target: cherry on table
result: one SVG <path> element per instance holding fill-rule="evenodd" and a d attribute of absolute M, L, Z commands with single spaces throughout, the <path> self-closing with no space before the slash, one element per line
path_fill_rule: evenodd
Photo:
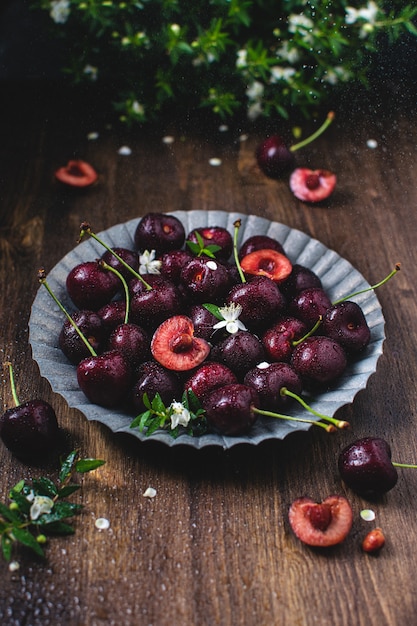
<path fill-rule="evenodd" d="M 55 171 L 55 178 L 60 182 L 70 187 L 81 188 L 88 187 L 97 181 L 98 175 L 94 168 L 88 162 L 78 159 L 68 160 L 66 165 L 59 168 Z"/>
<path fill-rule="evenodd" d="M 58 442 L 60 433 L 56 415 L 52 406 L 44 400 L 35 399 L 20 403 L 17 396 L 12 366 L 9 362 L 4 365 L 8 367 L 13 399 L 15 406 L 8 408 L 0 418 L 0 436 L 4 444 L 16 457 L 28 462 L 37 462 L 41 461 L 54 450 Z"/>
<path fill-rule="evenodd" d="M 336 545 L 345 540 L 351 530 L 353 522 L 353 512 L 350 504 L 345 497 L 336 495 L 326 497 L 321 503 L 315 502 L 312 498 L 306 497 L 297 498 L 291 505 L 289 511 L 289 519 L 290 525 L 295 535 L 304 543 L 310 546 L 317 547 L 328 547 Z"/>
<path fill-rule="evenodd" d="M 289 180 L 289 185 L 292 192 L 296 198 L 302 201 L 310 203 L 318 203 L 329 197 L 333 192 L 336 186 L 337 178 L 333 172 L 325 169 L 312 170 L 308 168 L 296 168 L 292 173 Z"/>

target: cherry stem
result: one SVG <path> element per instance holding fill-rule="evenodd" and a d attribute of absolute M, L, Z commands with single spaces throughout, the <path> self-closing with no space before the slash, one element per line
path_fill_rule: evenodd
<path fill-rule="evenodd" d="M 100 266 L 106 270 L 110 271 L 116 275 L 120 280 L 122 282 L 125 294 L 126 308 L 124 320 L 124 324 L 128 323 L 130 307 L 130 297 L 127 283 L 125 279 L 121 273 L 115 268 L 111 266 L 101 259 L 99 262 Z"/>
<path fill-rule="evenodd" d="M 16 389 L 12 364 L 10 362 L 6 362 L 3 366 L 8 368 L 10 381 L 12 396 L 16 407 L 18 407 L 20 404 L 17 394 Z"/>
<path fill-rule="evenodd" d="M 392 465 L 396 467 L 402 468 L 406 468 L 417 469 L 417 465 L 411 464 L 406 464 L 402 463 L 392 462 Z"/>
<path fill-rule="evenodd" d="M 152 286 L 144 279 L 142 275 L 137 272 L 127 263 L 109 246 L 103 241 L 94 233 L 92 232 L 91 227 L 87 222 L 82 222 L 81 227 L 79 241 L 87 234 L 101 245 L 115 257 L 127 270 L 131 272 L 133 276 L 140 280 L 144 285 L 147 290 L 151 290 Z"/>
<path fill-rule="evenodd" d="M 376 284 L 367 288 L 353 293 L 332 303 L 335 305 L 344 302 L 351 299 L 356 296 L 366 292 L 374 290 L 381 286 L 390 280 L 401 268 L 401 264 L 397 263 L 392 271 L 382 280 Z"/>
<path fill-rule="evenodd" d="M 238 251 L 237 240 L 238 234 L 241 224 L 241 220 L 239 219 L 234 222 L 234 229 L 233 248 L 234 258 L 239 274 L 242 283 L 246 283 L 246 279 L 242 270 L 239 260 L 238 255 Z"/>
<path fill-rule="evenodd" d="M 319 318 L 310 331 L 309 331 L 301 338 L 292 342 L 292 346 L 295 347 L 301 343 L 306 339 L 315 333 L 315 332 L 319 327 L 322 322 L 323 317 L 320 314 Z"/>
<path fill-rule="evenodd" d="M 40 283 L 45 287 L 49 294 L 67 318 L 76 331 L 79 336 L 86 346 L 93 357 L 97 357 L 97 354 L 92 346 L 75 322 L 71 316 L 62 304 L 55 295 L 46 281 L 45 271 L 43 268 L 38 271 L 38 278 Z"/>
<path fill-rule="evenodd" d="M 306 403 L 301 397 L 294 393 L 283 387 L 280 392 L 280 396 L 287 396 L 293 398 L 307 410 L 314 415 L 319 418 L 326 421 L 340 429 L 346 429 L 350 428 L 349 422 L 342 420 L 337 420 L 337 419 L 320 413 L 315 410 Z"/>
<path fill-rule="evenodd" d="M 252 407 L 253 412 L 264 416 L 277 418 L 286 420 L 291 421 L 307 423 L 321 427 L 327 431 L 325 432 L 335 432 L 336 428 L 331 424 L 327 424 L 313 420 L 305 418 L 298 418 L 286 415 L 275 413 L 270 411 Z"/>
<path fill-rule="evenodd" d="M 328 127 L 332 122 L 336 114 L 332 111 L 327 114 L 326 119 L 320 127 L 311 135 L 305 139 L 291 146 L 289 149 L 292 152 L 296 151 L 301 148 L 302 148 L 312 142 L 322 134 Z"/>

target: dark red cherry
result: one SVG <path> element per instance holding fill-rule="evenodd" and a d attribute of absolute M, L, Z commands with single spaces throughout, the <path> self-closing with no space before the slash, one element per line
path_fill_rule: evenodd
<path fill-rule="evenodd" d="M 104 327 L 107 337 L 108 337 L 115 328 L 124 322 L 126 314 L 126 304 L 125 300 L 115 300 L 106 304 L 101 308 L 97 311 L 97 315 L 101 318 L 103 327 Z"/>
<path fill-rule="evenodd" d="M 305 336 L 309 330 L 305 324 L 300 320 L 291 316 L 287 316 L 280 319 L 270 328 L 266 331 L 262 337 L 262 343 L 264 347 L 267 358 L 272 361 L 281 362 L 289 362 L 294 348 L 294 341 L 298 340 Z"/>
<path fill-rule="evenodd" d="M 192 390 L 195 395 L 201 400 L 209 395 L 213 390 L 218 388 L 227 384 L 233 384 L 238 382 L 237 378 L 230 368 L 223 364 L 215 362 L 205 362 L 197 368 L 193 374 L 188 379 L 184 385 L 184 390 Z"/>
<path fill-rule="evenodd" d="M 181 272 L 181 282 L 184 293 L 191 303 L 208 303 L 220 304 L 224 303 L 224 298 L 230 286 L 229 279 L 229 274 L 225 267 L 220 263 L 213 259 L 202 257 L 197 257 L 188 263 Z"/>
<path fill-rule="evenodd" d="M 257 276 L 247 282 L 235 285 L 230 291 L 227 297 L 227 304 L 233 303 L 242 307 L 242 311 L 239 317 L 243 324 L 256 332 L 262 332 L 276 320 L 285 307 L 286 302 L 276 283 L 269 278 L 264 276 Z"/>
<path fill-rule="evenodd" d="M 204 247 L 214 245 L 220 248 L 213 253 L 216 259 L 223 261 L 227 261 L 233 252 L 233 238 L 226 228 L 218 226 L 208 226 L 206 227 L 199 227 L 192 230 L 187 236 L 186 240 L 198 244 L 197 234 L 202 238 Z"/>
<path fill-rule="evenodd" d="M 238 256 L 239 260 L 251 253 L 263 249 L 271 249 L 276 251 L 282 254 L 286 254 L 285 253 L 284 249 L 280 242 L 273 238 L 267 235 L 253 235 L 245 240 L 242 244 L 239 250 Z"/>
<path fill-rule="evenodd" d="M 194 336 L 213 342 L 215 335 L 215 331 L 213 327 L 219 320 L 205 307 L 201 304 L 194 304 L 189 310 L 188 315 L 192 321 L 194 326 Z"/>
<path fill-rule="evenodd" d="M 101 355 L 88 357 L 80 362 L 77 367 L 77 378 L 79 386 L 89 401 L 95 404 L 106 407 L 115 407 L 124 403 L 130 387 L 131 379 L 131 369 L 125 357 L 117 351 L 108 351 Z"/>
<path fill-rule="evenodd" d="M 291 364 L 304 381 L 310 385 L 318 384 L 320 385 L 330 383 L 340 377 L 346 369 L 347 363 L 346 355 L 342 347 L 336 341 L 324 336 L 314 336 L 304 339 L 294 350 L 291 359 Z"/>
<path fill-rule="evenodd" d="M 183 267 L 195 257 L 188 250 L 180 249 L 176 250 L 170 251 L 162 255 L 160 271 L 161 275 L 167 278 L 173 283 L 178 285 Z"/>
<path fill-rule="evenodd" d="M 286 280 L 281 283 L 280 288 L 281 290 L 288 299 L 294 298 L 297 294 L 306 289 L 315 288 L 323 288 L 321 280 L 311 269 L 299 264 L 293 264 L 291 273 Z"/>
<path fill-rule="evenodd" d="M 300 396 L 302 389 L 302 382 L 300 377 L 290 365 L 286 363 L 260 363 L 246 374 L 244 378 L 244 384 L 255 389 L 258 395 L 260 408 L 265 410 L 276 411 L 280 410 L 291 401 L 289 397 L 281 394 L 283 387 Z"/>
<path fill-rule="evenodd" d="M 82 309 L 96 311 L 102 307 L 114 297 L 121 287 L 121 283 L 118 277 L 110 271 L 103 269 L 97 261 L 86 261 L 73 268 L 69 273 L 66 279 L 66 286 L 68 294 L 76 307 Z"/>
<path fill-rule="evenodd" d="M 361 308 L 357 303 L 350 301 L 343 301 L 332 306 L 327 310 L 322 322 L 321 331 L 327 336 L 337 341 L 349 353 L 356 353 L 360 352 L 369 344 L 371 333 L 364 314 Z"/>
<path fill-rule="evenodd" d="M 185 239 L 185 233 L 184 226 L 178 218 L 172 215 L 154 212 L 156 213 L 149 213 L 142 217 L 136 229 L 134 236 L 135 245 L 138 250 L 142 251 L 149 250 L 147 251 L 155 250 L 156 256 L 160 256 L 168 251 L 178 249 L 183 246 Z"/>
<path fill-rule="evenodd" d="M 357 440 L 345 447 L 340 454 L 338 460 L 338 468 L 341 477 L 348 487 L 360 495 L 365 496 L 376 496 L 381 495 L 392 489 L 396 485 L 398 478 L 398 473 L 391 460 L 391 450 L 389 445 L 384 439 L 376 437 L 367 437 Z"/>
<path fill-rule="evenodd" d="M 117 257 L 108 250 L 105 251 L 101 258 L 108 265 L 109 265 L 118 271 L 125 279 L 129 280 L 132 278 L 133 274 Z M 113 250 L 124 262 L 136 272 L 138 272 L 139 266 L 139 256 L 137 252 L 126 248 L 115 247 Z"/>
<path fill-rule="evenodd" d="M 295 167 L 295 156 L 287 146 L 283 138 L 278 135 L 272 135 L 266 139 L 257 147 L 255 155 L 259 167 L 264 174 L 269 177 L 275 179 L 281 178 L 285 174 Z"/>
<path fill-rule="evenodd" d="M 83 310 L 74 312 L 71 317 L 74 322 L 96 353 L 103 348 L 106 337 L 106 331 L 101 318 L 96 312 Z M 64 354 L 71 363 L 76 365 L 84 358 L 92 353 L 67 317 L 64 322 L 58 340 L 59 346 Z"/>
<path fill-rule="evenodd" d="M 237 333 L 230 335 L 215 345 L 212 349 L 210 358 L 215 361 L 223 363 L 229 367 L 234 372 L 238 378 L 242 378 L 247 372 L 261 362 L 265 360 L 265 353 L 261 342 L 258 337 L 248 331 L 238 331 Z"/>
<path fill-rule="evenodd" d="M 213 390 L 203 402 L 203 406 L 206 412 L 207 422 L 211 429 L 223 435 L 232 436 L 242 435 L 247 433 L 256 421 L 257 416 L 253 409 L 258 400 L 256 391 L 252 388 L 242 384 L 229 384 Z"/>
<path fill-rule="evenodd" d="M 130 320 L 134 323 L 144 328 L 149 331 L 153 331 L 164 321 L 168 318 L 175 315 L 180 314 L 183 309 L 183 299 L 178 287 L 166 279 L 162 281 L 154 284 L 151 290 L 143 290 L 142 293 L 137 293 L 131 298 L 130 305 Z"/>
<path fill-rule="evenodd" d="M 114 329 L 110 336 L 108 344 L 108 349 L 117 351 L 123 354 L 133 369 L 141 363 L 150 357 L 150 336 L 147 331 L 135 324 L 129 323 L 123 323 Z"/>
<path fill-rule="evenodd" d="M 142 400 L 145 392 L 151 402 L 158 392 L 165 406 L 169 406 L 171 402 L 175 400 L 180 401 L 183 391 L 181 383 L 178 374 L 165 368 L 154 361 L 147 361 L 140 365 L 137 372 L 136 381 L 133 386 L 131 394 L 131 399 L 134 409 L 139 413 L 145 411 L 146 407 Z"/>
<path fill-rule="evenodd" d="M 328 308 L 332 307 L 332 302 L 324 289 L 320 288 L 308 288 L 298 293 L 291 301 L 289 305 L 289 311 L 291 315 L 302 320 L 310 328 L 314 326 L 318 321 L 320 317 L 324 317 Z"/>

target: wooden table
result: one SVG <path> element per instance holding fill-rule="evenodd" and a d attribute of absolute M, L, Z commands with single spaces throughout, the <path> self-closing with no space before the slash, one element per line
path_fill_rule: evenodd
<path fill-rule="evenodd" d="M 342 486 L 336 463 L 339 449 L 359 436 L 378 435 L 390 441 L 396 461 L 416 461 L 417 293 L 415 278 L 415 240 L 417 231 L 416 118 L 407 101 L 392 93 L 385 108 L 372 98 L 355 112 L 341 106 L 330 130 L 305 152 L 301 162 L 334 170 L 338 175 L 338 188 L 330 200 L 316 207 L 297 202 L 285 181 L 271 181 L 257 171 L 252 153 L 266 130 L 245 125 L 220 133 L 217 124 L 191 125 L 172 123 L 159 128 L 128 130 L 108 123 L 94 101 L 62 91 L 58 86 L 5 84 L 0 122 L 1 360 L 12 360 L 20 400 L 42 397 L 55 407 L 60 425 L 83 456 L 105 458 L 107 464 L 82 479 L 82 490 L 73 498 L 86 508 L 74 521 L 76 532 L 72 537 L 50 539 L 45 562 L 22 551 L 14 555 L 21 568 L 13 573 L 1 559 L 0 616 L 1 626 L 95 626 L 116 624 L 126 626 L 220 626 L 388 625 L 411 623 L 416 613 L 415 565 L 417 472 L 401 469 L 397 486 L 384 497 L 371 503 Z M 236 446 L 230 450 L 174 448 L 115 435 L 99 423 L 91 423 L 52 392 L 33 361 L 28 341 L 28 318 L 38 286 L 36 275 L 39 265 L 49 270 L 76 244 L 81 220 L 89 219 L 96 232 L 152 211 L 219 209 L 259 215 L 305 231 L 350 261 L 373 285 L 401 261 L 402 271 L 378 292 L 386 320 L 385 350 L 366 389 L 338 413 L 353 424 L 351 430 L 329 435 L 320 429 L 256 446 Z M 353 530 L 343 544 L 330 550 L 310 549 L 293 536 L 286 513 L 292 500 L 306 494 L 319 501 L 333 493 L 347 495 L 354 512 Z M 65 189 L 54 182 L 53 171 L 74 156 L 91 162 L 101 175 L 97 185 L 80 193 Z M 8 491 L 18 480 L 45 474 L 45 470 L 22 464 L 1 444 L 0 501 L 7 502 Z M 378 556 L 365 555 L 360 548 L 362 538 L 374 525 L 382 526 L 388 542 Z M 1 395 L 4 408 L 13 404 L 6 373 L 2 377 Z M 376 522 L 364 522 L 358 514 L 366 507 L 375 510 Z M 99 532 L 94 525 L 96 517 L 108 518 L 111 528 Z M 154 500 L 142 496 L 149 485 L 157 490 Z M 131 147 L 130 157 L 117 154 L 122 145 Z M 165 145 L 162 136 L 173 135 L 174 143 Z M 219 167 L 208 164 L 213 157 L 222 159 Z M 100 134 L 96 141 L 86 138 L 94 130 Z M 315 125 L 301 121 L 305 133 Z M 366 143 L 370 138 L 378 143 L 372 150 Z"/>

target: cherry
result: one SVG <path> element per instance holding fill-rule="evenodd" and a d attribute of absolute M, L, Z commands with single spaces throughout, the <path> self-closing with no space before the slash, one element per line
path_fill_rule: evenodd
<path fill-rule="evenodd" d="M 179 285 L 181 272 L 184 266 L 193 259 L 193 255 L 187 250 L 181 249 L 177 249 L 164 253 L 161 258 L 161 265 L 160 270 L 161 274 L 175 284 Z"/>
<path fill-rule="evenodd" d="M 97 311 L 97 315 L 101 318 L 103 326 L 106 332 L 108 337 L 114 329 L 118 326 L 123 323 L 126 316 L 126 304 L 125 300 L 113 300 L 105 305 Z"/>
<path fill-rule="evenodd" d="M 323 502 L 319 503 L 308 497 L 302 497 L 295 500 L 291 505 L 289 511 L 289 519 L 290 525 L 295 535 L 304 543 L 310 546 L 319 547 L 327 547 L 336 545 L 344 541 L 352 528 L 353 518 L 352 509 L 347 499 L 342 496 L 333 495 L 326 498 Z"/>
<path fill-rule="evenodd" d="M 263 330 L 273 322 L 284 309 L 286 302 L 276 283 L 266 276 L 257 276 L 248 282 L 233 286 L 228 295 L 226 300 L 227 304 L 233 303 L 242 307 L 240 318 L 244 325 L 258 332 Z"/>
<path fill-rule="evenodd" d="M 76 307 L 80 309 L 84 309 L 96 311 L 110 301 L 120 289 L 120 281 L 114 274 L 103 269 L 98 261 L 86 261 L 75 266 L 69 273 L 66 279 L 66 286 L 68 294 Z"/>
<path fill-rule="evenodd" d="M 178 374 L 165 368 L 155 361 L 146 361 L 139 366 L 137 372 L 136 381 L 133 386 L 131 394 L 131 400 L 134 408 L 140 413 L 146 410 L 146 406 L 143 402 L 143 397 L 145 392 L 151 402 L 158 392 L 165 405 L 169 405 L 175 398 L 181 398 L 182 394 L 182 386 Z"/>
<path fill-rule="evenodd" d="M 229 384 L 233 384 L 238 382 L 237 378 L 230 368 L 223 364 L 215 362 L 205 362 L 197 368 L 195 372 L 190 376 L 184 385 L 184 390 L 190 390 L 201 400 L 215 389 Z"/>
<path fill-rule="evenodd" d="M 106 250 L 103 254 L 101 258 L 104 262 L 117 270 L 126 280 L 132 278 L 132 269 L 136 272 L 138 272 L 139 266 L 139 256 L 137 252 L 124 248 L 117 247 L 110 250 Z M 130 267 L 126 267 L 127 264 Z"/>
<path fill-rule="evenodd" d="M 255 155 L 259 167 L 264 174 L 271 178 L 277 179 L 294 167 L 295 159 L 294 152 L 315 140 L 318 136 L 322 134 L 334 119 L 334 112 L 329 112 L 325 121 L 316 132 L 304 140 L 288 148 L 282 137 L 275 135 L 269 137 L 257 147 Z"/>
<path fill-rule="evenodd" d="M 327 336 L 335 340 L 349 353 L 357 353 L 363 350 L 369 344 L 371 333 L 364 314 L 361 308 L 357 303 L 350 301 L 344 301 L 333 305 L 327 310 L 323 318 L 321 330 Z"/>
<path fill-rule="evenodd" d="M 389 491 L 397 484 L 398 476 L 397 467 L 410 468 L 417 468 L 416 465 L 392 462 L 391 457 L 391 447 L 384 439 L 377 437 L 364 437 L 353 442 L 344 448 L 339 455 L 338 466 L 340 476 L 347 486 L 360 495 L 367 496 L 379 496 Z"/>
<path fill-rule="evenodd" d="M 150 357 L 150 348 L 149 350 L 150 338 L 148 332 L 142 328 L 132 323 L 124 322 L 115 328 L 110 335 L 108 345 L 108 349 L 117 351 L 123 355 L 133 368 Z"/>
<path fill-rule="evenodd" d="M 289 311 L 291 315 L 301 320 L 309 327 L 313 325 L 326 314 L 327 310 L 333 305 L 326 291 L 322 288 L 310 288 L 302 290 L 289 302 Z"/>
<path fill-rule="evenodd" d="M 290 365 L 286 363 L 268 363 L 264 362 L 259 364 L 254 368 L 247 372 L 244 378 L 244 384 L 253 388 L 257 391 L 261 409 L 274 410 L 279 410 L 289 403 L 290 397 L 284 393 L 281 393 L 283 389 L 287 389 L 296 394 L 300 394 L 302 390 L 302 382 L 300 377 Z"/>
<path fill-rule="evenodd" d="M 337 181 L 336 175 L 326 169 L 313 170 L 306 168 L 297 168 L 292 173 L 289 180 L 289 186 L 295 197 L 300 200 L 311 203 L 318 203 L 330 196 L 333 192 Z"/>
<path fill-rule="evenodd" d="M 212 429 L 217 432 L 224 435 L 231 436 L 246 434 L 257 420 L 257 416 L 253 409 L 258 401 L 256 391 L 252 388 L 242 384 L 237 383 L 233 384 L 225 385 L 213 390 L 203 401 L 203 405 L 207 422 Z"/>
<path fill-rule="evenodd" d="M 114 407 L 120 405 L 127 397 L 131 382 L 131 369 L 126 357 L 116 350 L 111 350 L 100 355 L 95 354 L 82 360 L 77 367 L 77 380 L 80 388 L 89 401 L 95 404 L 106 407 Z"/>
<path fill-rule="evenodd" d="M 244 241 L 239 250 L 238 256 L 240 260 L 247 255 L 251 253 L 259 250 L 264 249 L 274 250 L 282 254 L 286 254 L 285 253 L 284 249 L 280 242 L 273 238 L 267 235 L 253 235 Z"/>
<path fill-rule="evenodd" d="M 179 249 L 183 246 L 185 239 L 185 231 L 183 225 L 179 219 L 175 216 L 161 213 L 147 213 L 140 221 L 136 229 L 134 236 L 135 245 L 138 250 L 155 250 L 157 257 L 171 250 Z"/>
<path fill-rule="evenodd" d="M 215 331 L 213 327 L 218 321 L 214 314 L 201 304 L 196 304 L 191 306 L 188 312 L 188 315 L 192 321 L 194 326 L 194 333 L 196 337 L 200 337 L 208 341 L 214 342 Z"/>
<path fill-rule="evenodd" d="M 180 371 L 188 371 L 199 365 L 206 359 L 210 352 L 210 346 L 205 340 L 194 336 L 194 330 L 192 320 L 186 316 L 182 315 L 178 315 L 166 319 L 157 329 L 153 335 L 151 342 L 151 351 L 155 360 L 169 370 Z"/>
<path fill-rule="evenodd" d="M 106 337 L 106 330 L 101 318 L 97 312 L 83 310 L 72 313 L 72 321 L 66 319 L 63 324 L 58 340 L 59 345 L 62 351 L 71 363 L 76 365 L 84 358 L 90 354 L 90 351 L 81 337 L 78 330 L 87 338 L 88 342 L 93 348 L 97 352 L 101 350 L 104 344 Z"/>
<path fill-rule="evenodd" d="M 192 259 L 182 270 L 180 277 L 182 286 L 185 294 L 191 303 L 201 303 L 208 302 L 222 304 L 229 287 L 229 274 L 225 267 L 215 260 L 202 257 Z"/>
<path fill-rule="evenodd" d="M 211 353 L 211 359 L 223 363 L 233 371 L 238 378 L 242 378 L 248 371 L 264 360 L 265 356 L 264 350 L 261 342 L 258 337 L 248 331 L 239 331 L 228 336 L 213 347 Z"/>
<path fill-rule="evenodd" d="M 51 405 L 44 400 L 36 399 L 20 403 L 17 396 L 12 367 L 10 363 L 5 363 L 8 368 L 13 398 L 15 406 L 7 409 L 0 419 L 0 436 L 4 444 L 16 457 L 29 462 L 39 462 L 54 449 L 59 439 L 59 428 L 55 412 Z"/>
<path fill-rule="evenodd" d="M 280 319 L 271 327 L 266 331 L 262 337 L 262 342 L 267 356 L 270 360 L 280 362 L 289 362 L 294 348 L 298 340 L 302 339 L 307 334 L 307 326 L 300 320 L 291 316 L 287 316 Z"/>
<path fill-rule="evenodd" d="M 215 258 L 221 261 L 227 261 L 231 255 L 233 250 L 233 238 L 226 228 L 218 226 L 209 226 L 205 227 L 199 227 L 192 230 L 187 237 L 187 243 L 191 242 L 199 245 L 199 234 L 202 239 L 202 243 L 205 248 L 212 246 L 216 246 L 214 253 Z"/>
<path fill-rule="evenodd" d="M 315 288 L 323 288 L 321 280 L 311 269 L 299 264 L 293 264 L 291 273 L 285 281 L 280 284 L 280 289 L 288 299 L 294 298 L 297 294 L 306 289 Z"/>
<path fill-rule="evenodd" d="M 97 181 L 98 177 L 97 173 L 90 164 L 82 160 L 70 160 L 67 165 L 59 168 L 55 171 L 55 178 L 62 183 L 72 187 L 83 188 L 91 185 Z"/>
<path fill-rule="evenodd" d="M 162 322 L 172 316 L 180 314 L 183 309 L 183 299 L 178 287 L 166 279 L 158 276 L 151 289 L 143 289 L 141 293 L 136 293 L 131 297 L 130 312 L 131 321 L 144 328 L 150 331 L 154 331 Z"/>
<path fill-rule="evenodd" d="M 347 358 L 345 352 L 338 342 L 324 336 L 314 336 L 307 338 L 295 347 L 291 359 L 291 364 L 306 384 L 310 386 L 327 384 L 332 382 L 341 376 L 345 370 L 347 365 Z"/>

